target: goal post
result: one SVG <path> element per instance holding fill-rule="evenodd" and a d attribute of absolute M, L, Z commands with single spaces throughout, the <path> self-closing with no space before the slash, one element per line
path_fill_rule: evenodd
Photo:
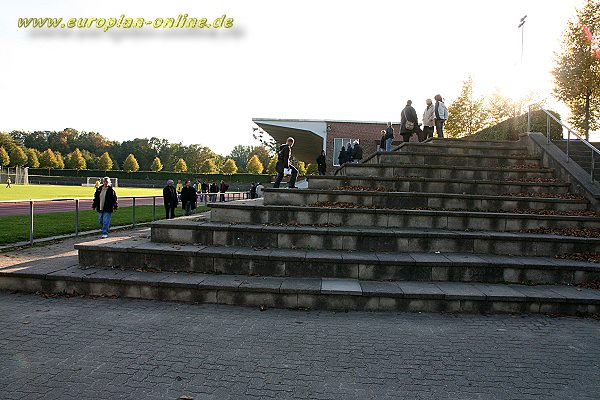
<path fill-rule="evenodd" d="M 97 180 L 101 186 L 102 182 L 102 177 L 87 177 L 86 179 L 86 183 L 82 184 L 82 186 L 89 187 L 94 187 L 96 186 L 96 182 Z M 118 178 L 114 178 L 110 177 L 111 181 L 113 187 L 118 187 Z"/>

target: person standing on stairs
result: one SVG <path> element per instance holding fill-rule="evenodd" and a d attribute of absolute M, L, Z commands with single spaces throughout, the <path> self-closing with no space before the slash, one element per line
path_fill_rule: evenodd
<path fill-rule="evenodd" d="M 166 213 L 166 219 L 175 218 L 175 210 L 178 204 L 178 196 L 176 190 L 174 186 L 174 180 L 169 179 L 166 186 L 163 189 L 163 195 L 164 205 Z"/>
<path fill-rule="evenodd" d="M 427 99 L 426 104 L 427 106 L 423 114 L 423 138 L 419 141 L 423 141 L 429 138 L 433 138 L 434 129 L 435 125 L 435 112 L 433 104 L 431 99 Z"/>
<path fill-rule="evenodd" d="M 355 140 L 354 143 L 353 158 L 353 162 L 358 163 L 362 160 L 363 156 L 363 150 L 358 141 L 359 140 Z"/>
<path fill-rule="evenodd" d="M 434 99 L 436 100 L 435 107 L 434 112 L 435 110 L 435 125 L 438 138 L 444 138 L 443 127 L 445 123 L 448 118 L 448 111 L 446 107 L 440 94 L 435 94 Z"/>
<path fill-rule="evenodd" d="M 408 100 L 406 105 L 401 114 L 401 123 L 400 132 L 403 137 L 404 142 L 409 142 L 410 138 L 412 134 L 420 131 L 418 124 L 418 118 L 415 110 L 412 106 L 412 101 Z"/>
<path fill-rule="evenodd" d="M 291 173 L 291 177 L 288 184 L 288 188 L 296 188 L 295 184 L 298 173 L 298 170 L 291 164 L 291 160 L 292 148 L 294 144 L 294 138 L 290 137 L 286 140 L 286 143 L 280 146 L 278 153 L 278 158 L 275 169 L 277 173 L 277 176 L 273 186 L 273 188 L 279 188 L 284 175 L 284 170 L 289 169 Z"/>
<path fill-rule="evenodd" d="M 338 162 L 340 166 L 347 162 L 348 161 L 347 157 L 347 153 L 345 148 L 346 147 L 342 146 L 338 156 Z"/>
<path fill-rule="evenodd" d="M 392 144 L 394 137 L 394 129 L 391 122 L 388 122 L 387 126 L 385 130 L 385 151 L 391 151 L 392 149 Z"/>

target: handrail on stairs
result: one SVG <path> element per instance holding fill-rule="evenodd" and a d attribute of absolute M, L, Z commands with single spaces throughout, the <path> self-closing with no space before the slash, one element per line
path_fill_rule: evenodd
<path fill-rule="evenodd" d="M 596 154 L 600 156 L 600 150 L 594 146 L 583 137 L 561 121 L 539 104 L 531 104 L 528 108 L 527 132 L 531 132 L 531 113 L 533 105 L 545 113 L 547 117 L 547 124 L 546 131 L 547 143 L 551 143 L 550 134 L 550 119 L 552 119 L 568 131 L 566 151 L 566 162 L 570 162 L 571 158 L 569 154 L 569 146 L 571 139 L 571 133 L 591 150 L 591 162 L 590 173 L 591 181 L 594 182 L 594 175 Z"/>

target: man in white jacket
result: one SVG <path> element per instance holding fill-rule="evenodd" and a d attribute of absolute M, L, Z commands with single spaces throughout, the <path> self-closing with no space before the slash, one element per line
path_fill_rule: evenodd
<path fill-rule="evenodd" d="M 426 100 L 427 107 L 424 112 L 422 120 L 423 122 L 423 138 L 420 140 L 423 141 L 433 136 L 434 129 L 435 123 L 435 113 L 433 104 L 431 98 Z"/>

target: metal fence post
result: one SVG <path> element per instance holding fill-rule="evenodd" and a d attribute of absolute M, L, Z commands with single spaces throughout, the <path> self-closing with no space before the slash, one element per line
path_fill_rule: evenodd
<path fill-rule="evenodd" d="M 571 131 L 572 130 L 568 129 L 568 136 L 566 150 L 566 161 L 568 164 L 569 160 L 569 153 L 570 137 Z"/>
<path fill-rule="evenodd" d="M 590 176 L 591 174 L 591 181 L 594 182 L 594 178 L 595 162 L 595 153 L 592 149 L 591 167 Z"/>
<path fill-rule="evenodd" d="M 33 208 L 34 202 L 30 200 L 29 214 L 30 220 L 30 239 L 29 241 L 31 246 L 33 246 L 34 234 L 34 225 Z"/>
<path fill-rule="evenodd" d="M 75 237 L 78 238 L 79 230 L 79 199 L 75 199 L 75 209 L 76 213 L 75 218 Z"/>
<path fill-rule="evenodd" d="M 156 198 L 157 197 L 153 196 L 153 215 L 152 220 L 155 221 L 156 219 L 156 208 L 155 210 L 156 204 Z"/>
<path fill-rule="evenodd" d="M 550 143 L 550 117 L 551 116 L 547 115 L 547 143 Z"/>
<path fill-rule="evenodd" d="M 136 225 L 136 212 L 135 208 L 136 202 L 136 198 L 134 197 L 132 197 L 133 202 L 132 205 L 132 213 L 133 211 L 132 220 L 132 224 L 134 228 Z"/>

